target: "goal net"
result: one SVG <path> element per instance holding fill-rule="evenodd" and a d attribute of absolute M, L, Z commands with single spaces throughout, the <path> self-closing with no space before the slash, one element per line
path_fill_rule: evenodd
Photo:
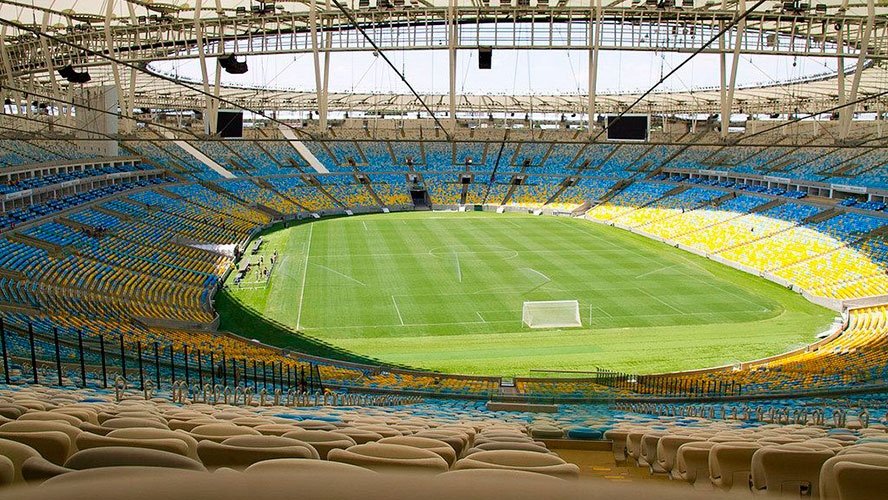
<path fill-rule="evenodd" d="M 523 303 L 522 322 L 531 328 L 551 328 L 582 327 L 579 308 L 579 304 L 577 300 L 565 300 L 561 301 L 527 301 Z"/>

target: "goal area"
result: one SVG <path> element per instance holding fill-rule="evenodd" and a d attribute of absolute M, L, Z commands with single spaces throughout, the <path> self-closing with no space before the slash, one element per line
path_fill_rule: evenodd
<path fill-rule="evenodd" d="M 579 308 L 579 302 L 576 300 L 562 300 L 558 301 L 527 301 L 523 303 L 522 320 L 529 328 L 557 328 L 582 327 Z"/>

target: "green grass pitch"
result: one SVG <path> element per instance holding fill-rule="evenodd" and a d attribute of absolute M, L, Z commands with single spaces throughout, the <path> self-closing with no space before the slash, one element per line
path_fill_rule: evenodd
<path fill-rule="evenodd" d="M 373 358 L 388 363 L 452 373 L 516 376 L 546 374 L 530 370 L 593 370 L 597 367 L 639 373 L 648 373 L 708 367 L 772 355 L 809 342 L 833 320 L 835 313 L 814 305 L 781 286 L 628 232 L 580 220 L 514 214 L 413 212 L 335 218 L 273 229 L 264 233 L 266 259 L 275 250 L 281 255 L 268 283 L 236 287 L 230 279 L 216 301 L 224 329 L 277 346 L 308 350 L 320 345 L 319 354 L 355 359 Z M 524 300 L 579 300 L 583 328 L 544 330 L 528 329 L 520 320 Z"/>

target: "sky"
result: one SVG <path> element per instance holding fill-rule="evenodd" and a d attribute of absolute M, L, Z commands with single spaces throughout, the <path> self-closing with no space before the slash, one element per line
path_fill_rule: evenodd
<path fill-rule="evenodd" d="M 478 70 L 477 50 L 459 50 L 457 57 L 457 93 L 469 95 L 551 95 L 588 94 L 588 52 L 584 50 L 520 50 L 494 49 L 491 70 Z M 598 94 L 644 92 L 690 55 L 685 53 L 602 50 L 599 57 Z M 331 54 L 330 92 L 384 93 L 410 93 L 396 73 L 379 57 L 370 52 L 338 52 Z M 248 56 L 249 73 L 242 75 L 223 74 L 223 84 L 315 91 L 315 79 L 312 54 Z M 769 55 L 741 55 L 737 79 L 738 86 L 774 84 L 836 71 L 835 59 L 813 57 L 803 58 Z M 448 90 L 448 54 L 446 50 L 425 50 L 395 51 L 384 52 L 420 94 L 446 94 Z M 718 55 L 702 53 L 658 87 L 656 91 L 685 91 L 719 86 Z M 157 61 L 151 64 L 152 69 L 199 81 L 201 73 L 198 59 Z M 215 64 L 209 67 L 211 82 L 215 73 Z M 852 65 L 855 58 L 848 58 L 848 66 Z"/>

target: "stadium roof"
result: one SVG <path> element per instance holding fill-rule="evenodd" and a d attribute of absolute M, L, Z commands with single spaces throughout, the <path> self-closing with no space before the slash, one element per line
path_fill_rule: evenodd
<path fill-rule="evenodd" d="M 117 85 L 136 107 L 201 108 L 215 82 L 196 81 L 184 86 L 175 78 L 152 75 L 147 64 L 162 59 L 190 59 L 223 55 L 319 54 L 321 70 L 325 43 L 330 53 L 377 51 L 354 27 L 352 20 L 362 25 L 383 51 L 420 50 L 466 50 L 488 45 L 503 50 L 603 50 L 724 54 L 727 61 L 725 89 L 732 87 L 729 76 L 732 56 L 736 53 L 804 58 L 809 56 L 844 62 L 848 75 L 826 74 L 796 82 L 735 89 L 728 107 L 736 112 L 783 113 L 823 111 L 856 96 L 873 96 L 888 88 L 888 76 L 881 62 L 888 52 L 888 6 L 864 2 L 823 1 L 804 11 L 786 8 L 783 2 L 765 1 L 744 19 L 745 30 L 729 29 L 720 42 L 705 45 L 719 29 L 739 19 L 740 10 L 757 4 L 753 1 L 697 2 L 695 7 L 667 8 L 646 5 L 638 0 L 604 1 L 552 0 L 516 0 L 496 6 L 487 0 L 405 0 L 343 1 L 347 14 L 329 0 L 320 1 L 190 0 L 167 2 L 136 0 L 21 0 L 0 2 L 3 36 L 3 63 L 0 74 L 6 92 L 25 92 L 62 101 L 68 84 L 53 72 L 66 64 L 88 69 L 93 79 L 88 85 Z M 251 109 L 306 110 L 318 108 L 322 99 L 330 111 L 414 112 L 424 108 L 409 92 L 321 92 L 318 88 L 306 90 L 227 86 L 219 90 L 218 96 L 229 104 Z M 457 95 L 451 104 L 449 92 L 437 92 L 423 97 L 435 112 L 453 110 L 464 113 L 529 112 L 573 113 L 589 109 L 589 94 Z M 715 113 L 722 110 L 723 89 L 691 89 L 651 93 L 633 109 L 655 113 Z M 596 112 L 622 111 L 640 96 L 636 93 L 596 95 Z M 873 99 L 872 106 L 883 110 L 882 99 Z M 589 29 L 590 24 L 599 27 L 597 38 Z M 858 61 L 865 62 L 858 73 L 853 70 Z M 312 31 L 320 33 L 312 44 Z"/>

